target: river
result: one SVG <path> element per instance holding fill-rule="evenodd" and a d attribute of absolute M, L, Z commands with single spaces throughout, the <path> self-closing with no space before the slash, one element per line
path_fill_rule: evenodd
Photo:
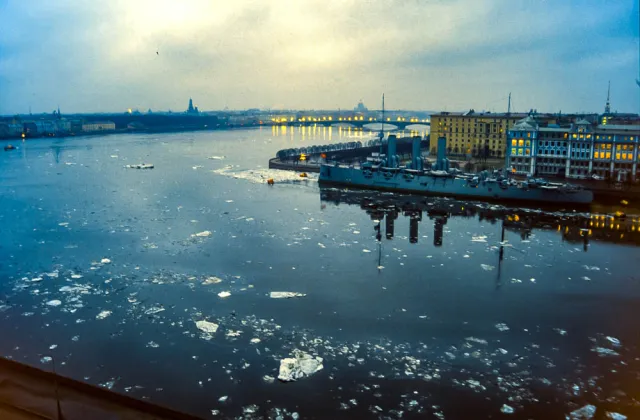
<path fill-rule="evenodd" d="M 313 174 L 308 178 L 267 170 L 267 162 L 279 149 L 366 139 L 370 135 L 353 129 L 289 128 L 32 140 L 0 155 L 0 279 L 0 355 L 49 370 L 54 359 L 58 373 L 207 418 L 245 416 L 252 417 L 298 413 L 302 418 L 327 417 L 447 418 L 560 418 L 590 403 L 602 414 L 614 412 L 640 418 L 637 390 L 640 369 L 637 307 L 640 303 L 640 224 L 635 217 L 619 220 L 568 211 L 552 213 L 445 199 L 398 197 L 388 194 L 320 190 Z M 281 359 L 292 356 L 296 349 L 322 358 L 323 370 L 287 384 L 276 380 Z M 306 294 L 285 300 L 269 298 L 273 290 Z M 154 170 L 135 170 L 125 165 L 152 162 Z M 215 333 L 203 332 L 201 320 L 219 325 Z"/>

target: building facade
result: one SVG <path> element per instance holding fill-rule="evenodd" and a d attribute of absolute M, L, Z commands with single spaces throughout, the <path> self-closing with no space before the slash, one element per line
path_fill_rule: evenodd
<path fill-rule="evenodd" d="M 82 124 L 82 131 L 89 132 L 100 131 L 104 131 L 115 130 L 115 123 L 110 121 L 105 121 L 101 122 L 98 121 L 94 122 L 86 123 Z"/>
<path fill-rule="evenodd" d="M 517 174 L 537 176 L 556 176 L 581 179 L 591 178 L 608 179 L 619 181 L 635 181 L 640 179 L 638 160 L 638 152 L 640 132 L 640 125 L 629 125 L 595 124 L 582 119 L 564 127 L 554 124 L 541 125 L 535 118 L 530 116 L 516 123 L 508 133 L 508 145 L 506 159 L 506 168 Z"/>
<path fill-rule="evenodd" d="M 507 133 L 516 122 L 527 116 L 527 114 L 519 113 L 494 113 L 486 112 L 479 113 L 471 110 L 465 113 L 449 112 L 442 112 L 431 115 L 430 129 L 431 137 L 435 139 L 442 137 L 447 138 L 447 153 L 451 155 L 482 156 L 501 158 L 505 156 L 507 144 Z M 433 144 L 431 154 L 437 153 L 437 145 Z"/>

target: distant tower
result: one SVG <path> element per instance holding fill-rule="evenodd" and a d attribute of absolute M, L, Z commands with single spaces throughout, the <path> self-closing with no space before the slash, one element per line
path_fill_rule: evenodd
<path fill-rule="evenodd" d="M 191 97 L 189 100 L 189 103 L 187 112 L 189 113 L 193 113 L 194 111 L 193 103 Z"/>
<path fill-rule="evenodd" d="M 605 108 L 605 114 L 610 114 L 610 80 L 608 86 L 608 91 L 606 103 Z"/>
<path fill-rule="evenodd" d="M 59 105 L 58 104 L 57 113 L 57 118 L 60 119 L 61 119 L 61 113 Z"/>

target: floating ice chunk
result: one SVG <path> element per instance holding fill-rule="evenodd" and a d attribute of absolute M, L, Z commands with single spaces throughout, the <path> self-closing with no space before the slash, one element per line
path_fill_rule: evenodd
<path fill-rule="evenodd" d="M 112 311 L 106 310 L 102 310 L 97 316 L 96 314 L 96 319 L 101 320 L 106 318 L 112 314 Z"/>
<path fill-rule="evenodd" d="M 617 347 L 621 345 L 621 344 L 620 340 L 614 337 L 610 336 L 606 336 L 605 339 L 611 343 L 613 345 Z"/>
<path fill-rule="evenodd" d="M 326 246 L 324 244 L 320 243 L 318 243 L 318 246 L 321 248 L 326 248 Z"/>
<path fill-rule="evenodd" d="M 376 269 L 381 270 L 385 268 L 385 267 L 381 265 L 380 265 L 376 267 L 378 268 Z"/>
<path fill-rule="evenodd" d="M 153 341 L 150 341 L 150 342 L 146 344 L 148 345 L 145 347 L 154 348 L 158 348 L 159 346 L 159 344 Z"/>
<path fill-rule="evenodd" d="M 271 376 L 267 375 L 266 375 L 264 376 L 263 377 L 263 381 L 270 384 L 274 382 L 275 380 L 275 378 Z"/>
<path fill-rule="evenodd" d="M 202 231 L 204 232 L 195 233 L 197 234 L 192 234 L 191 237 L 208 237 L 212 235 L 213 234 L 209 231 Z"/>
<path fill-rule="evenodd" d="M 285 382 L 291 381 L 295 381 L 304 377 L 309 376 L 323 369 L 322 358 L 313 356 L 297 349 L 293 351 L 293 357 L 282 359 L 280 365 L 278 379 Z"/>
<path fill-rule="evenodd" d="M 227 291 L 221 291 L 223 292 L 219 292 L 218 295 L 221 298 L 225 298 L 231 296 L 231 293 Z"/>
<path fill-rule="evenodd" d="M 107 389 L 112 389 L 115 384 L 115 380 L 110 380 L 112 381 L 107 381 L 103 383 L 100 383 L 99 386 L 100 386 Z"/>
<path fill-rule="evenodd" d="M 79 341 L 79 337 L 80 338 L 77 334 L 76 336 L 74 336 L 70 339 L 75 342 Z"/>
<path fill-rule="evenodd" d="M 473 236 L 471 240 L 473 242 L 487 243 L 486 242 L 487 236 L 481 235 L 477 236 Z"/>
<path fill-rule="evenodd" d="M 194 166 L 191 168 L 194 170 L 196 170 L 203 167 L 204 166 L 198 165 Z"/>
<path fill-rule="evenodd" d="M 111 260 L 107 258 L 102 258 L 100 262 L 103 264 L 107 264 L 111 263 Z"/>
<path fill-rule="evenodd" d="M 51 345 L 49 347 L 50 350 L 53 350 L 57 348 L 58 346 L 55 344 Z"/>
<path fill-rule="evenodd" d="M 226 157 L 224 156 L 217 156 L 213 155 L 215 156 L 211 156 L 207 159 L 214 160 L 222 160 Z"/>
<path fill-rule="evenodd" d="M 207 333 L 211 333 L 211 334 L 216 332 L 219 326 L 219 325 L 212 322 L 209 322 L 205 320 L 200 320 L 202 321 L 196 321 L 196 327 L 202 331 Z"/>
<path fill-rule="evenodd" d="M 563 329 L 557 328 L 553 329 L 559 334 L 563 336 L 566 335 L 567 335 L 567 331 Z"/>
<path fill-rule="evenodd" d="M 619 353 L 611 349 L 606 348 L 602 347 L 596 347 L 592 349 L 592 351 L 597 353 L 601 356 L 619 356 Z"/>
<path fill-rule="evenodd" d="M 591 266 L 585 265 L 582 267 L 589 271 L 600 271 L 600 268 L 596 266 Z"/>
<path fill-rule="evenodd" d="M 486 340 L 477 338 L 475 337 L 468 337 L 464 339 L 467 341 L 474 342 L 480 344 L 486 345 L 488 344 Z"/>
<path fill-rule="evenodd" d="M 463 258 L 469 258 L 471 257 L 467 254 L 463 255 Z"/>
<path fill-rule="evenodd" d="M 69 222 L 62 222 L 58 224 L 59 226 L 63 227 L 67 227 L 69 224 Z"/>
<path fill-rule="evenodd" d="M 507 350 L 502 348 L 498 348 L 498 350 L 501 354 L 505 355 L 509 352 Z"/>
<path fill-rule="evenodd" d="M 227 203 L 232 203 L 235 201 L 230 199 L 225 201 Z"/>
<path fill-rule="evenodd" d="M 624 415 L 619 413 L 613 412 L 606 412 L 606 417 L 607 419 L 618 420 L 627 420 L 627 416 Z"/>
<path fill-rule="evenodd" d="M 49 273 L 45 273 L 45 275 L 51 278 L 58 278 L 59 274 L 58 270 L 54 270 L 53 272 Z"/>
<path fill-rule="evenodd" d="M 259 343 L 261 340 L 258 338 L 252 338 L 250 341 L 250 343 L 255 344 Z"/>
<path fill-rule="evenodd" d="M 79 279 L 83 277 L 81 274 L 72 274 L 71 277 L 73 279 Z"/>
<path fill-rule="evenodd" d="M 211 410 L 211 415 L 213 416 L 217 416 L 221 413 L 220 410 L 214 409 Z"/>
<path fill-rule="evenodd" d="M 220 403 L 224 403 L 228 400 L 228 396 L 223 396 L 218 399 L 218 400 Z"/>
<path fill-rule="evenodd" d="M 594 416 L 597 408 L 593 405 L 588 404 L 581 408 L 573 411 L 570 413 L 568 418 L 571 420 L 585 420 L 592 419 Z"/>
<path fill-rule="evenodd" d="M 241 335 L 242 331 L 238 330 L 239 331 L 229 330 L 226 334 L 227 337 L 239 337 Z"/>
<path fill-rule="evenodd" d="M 250 415 L 255 413 L 259 410 L 259 406 L 258 406 L 254 404 L 244 407 L 243 408 L 243 413 L 247 415 Z"/>
<path fill-rule="evenodd" d="M 50 363 L 53 360 L 52 357 L 49 356 L 45 356 L 40 359 L 40 362 L 44 364 L 46 363 Z"/>
<path fill-rule="evenodd" d="M 213 277 L 208 277 L 208 278 L 204 280 L 203 285 L 207 285 L 216 284 L 222 282 L 222 279 L 218 278 L 219 277 L 211 276 Z"/>
<path fill-rule="evenodd" d="M 54 307 L 61 305 L 62 302 L 59 300 L 52 300 L 47 302 L 46 301 L 46 305 Z"/>
<path fill-rule="evenodd" d="M 0 305 L 0 313 L 5 311 L 9 309 L 11 307 L 8 305 Z"/>
<path fill-rule="evenodd" d="M 510 406 L 504 403 L 500 411 L 503 413 L 508 414 L 512 414 L 514 413 L 514 409 Z"/>
<path fill-rule="evenodd" d="M 363 249 L 362 252 L 365 253 L 370 253 L 371 251 L 367 249 Z"/>
<path fill-rule="evenodd" d="M 278 299 L 281 298 L 287 298 L 302 297 L 306 296 L 306 294 L 294 292 L 270 292 L 270 298 Z"/>
<path fill-rule="evenodd" d="M 146 310 L 145 309 L 145 314 L 149 315 L 158 313 L 166 310 L 164 309 L 166 308 L 158 306 L 156 307 L 151 307 Z"/>
<path fill-rule="evenodd" d="M 584 276 L 580 278 L 583 280 L 588 281 L 592 280 L 587 276 Z"/>
<path fill-rule="evenodd" d="M 499 323 L 494 326 L 498 329 L 498 330 L 502 332 L 507 331 L 509 331 L 510 328 L 504 323 Z"/>
<path fill-rule="evenodd" d="M 489 265 L 485 264 L 481 264 L 481 268 L 486 271 L 490 271 L 494 269 L 496 267 Z"/>

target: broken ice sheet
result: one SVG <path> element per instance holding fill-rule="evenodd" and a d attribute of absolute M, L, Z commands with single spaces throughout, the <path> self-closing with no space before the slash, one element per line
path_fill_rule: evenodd
<path fill-rule="evenodd" d="M 507 331 L 509 331 L 510 328 L 504 323 L 499 323 L 494 326 L 498 329 L 498 330 L 502 332 Z"/>
<path fill-rule="evenodd" d="M 306 296 L 306 294 L 294 292 L 270 292 L 270 298 L 278 299 L 279 298 L 287 298 L 302 297 Z"/>
<path fill-rule="evenodd" d="M 218 324 L 204 320 L 200 320 L 195 322 L 197 328 L 206 333 L 208 333 L 212 334 L 216 332 L 219 326 Z"/>
<path fill-rule="evenodd" d="M 209 277 L 203 281 L 202 285 L 207 285 L 216 284 L 222 282 L 222 279 L 218 278 L 219 277 L 211 276 L 213 277 Z"/>
<path fill-rule="evenodd" d="M 219 292 L 218 295 L 221 298 L 225 298 L 231 296 L 231 293 L 227 291 L 221 291 L 223 292 Z"/>
<path fill-rule="evenodd" d="M 54 307 L 61 305 L 62 302 L 59 300 L 52 300 L 47 302 L 46 301 L 46 305 Z"/>
<path fill-rule="evenodd" d="M 593 419 L 597 408 L 593 405 L 588 404 L 581 408 L 576 410 L 572 411 L 568 417 L 568 419 L 573 420 L 586 420 Z"/>
<path fill-rule="evenodd" d="M 494 269 L 496 267 L 489 265 L 485 264 L 481 264 L 481 268 L 486 271 L 490 271 Z"/>
<path fill-rule="evenodd" d="M 112 311 L 106 310 L 102 310 L 97 316 L 96 314 L 96 319 L 101 320 L 106 318 L 112 314 Z"/>
<path fill-rule="evenodd" d="M 192 234 L 191 237 L 208 237 L 212 235 L 213 234 L 209 231 L 202 231 L 204 232 L 195 233 L 197 234 Z"/>
<path fill-rule="evenodd" d="M 295 381 L 304 377 L 309 376 L 323 369 L 322 358 L 313 356 L 300 350 L 293 350 L 293 357 L 282 359 L 280 365 L 278 379 L 285 382 L 291 381 Z"/>

